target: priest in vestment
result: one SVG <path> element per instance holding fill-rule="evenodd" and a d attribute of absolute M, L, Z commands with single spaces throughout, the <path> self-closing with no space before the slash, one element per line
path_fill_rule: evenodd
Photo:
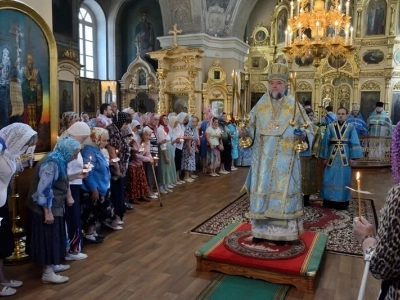
<path fill-rule="evenodd" d="M 320 157 L 323 159 L 326 166 L 324 171 L 322 188 L 320 194 L 323 199 L 323 203 L 325 207 L 337 209 L 346 209 L 349 203 L 350 197 L 350 190 L 345 187 L 351 185 L 351 168 L 350 161 L 354 159 L 362 158 L 363 154 L 360 145 L 358 136 L 354 125 L 346 121 L 347 115 L 347 108 L 339 108 L 337 112 L 338 117 L 338 121 L 328 125 L 324 134 L 320 151 Z"/>
<path fill-rule="evenodd" d="M 368 135 L 368 128 L 359 110 L 360 110 L 360 105 L 358 104 L 354 104 L 353 107 L 352 111 L 349 116 L 347 120 L 347 122 L 353 124 L 359 137 Z"/>
<path fill-rule="evenodd" d="M 241 132 L 242 136 L 246 134 L 253 139 L 251 167 L 243 189 L 249 194 L 250 206 L 248 216 L 251 220 L 253 243 L 266 240 L 280 244 L 286 241 L 295 241 L 303 231 L 303 203 L 301 185 L 300 154 L 293 150 L 298 141 L 306 141 L 311 146 L 314 135 L 310 121 L 307 117 L 302 106 L 298 105 L 295 112 L 295 98 L 287 92 L 288 67 L 284 64 L 277 63 L 271 65 L 269 76 L 269 87 L 267 93 L 263 95 L 250 112 L 250 119 L 245 133 Z M 305 117 L 308 127 L 303 130 L 299 130 L 304 123 L 301 113 Z M 294 127 L 289 124 L 294 115 Z"/>
<path fill-rule="evenodd" d="M 384 136 L 391 137 L 392 133 L 392 122 L 388 114 L 383 108 L 384 103 L 382 102 L 377 102 L 376 104 L 376 108 L 371 114 L 367 121 L 368 129 L 370 135 L 373 136 L 386 137 Z"/>

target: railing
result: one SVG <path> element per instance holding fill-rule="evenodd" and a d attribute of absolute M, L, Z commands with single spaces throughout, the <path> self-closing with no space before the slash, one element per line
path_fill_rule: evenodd
<path fill-rule="evenodd" d="M 360 143 L 363 153 L 363 157 L 356 162 L 363 163 L 375 163 L 387 165 L 385 164 L 391 164 L 391 145 L 392 137 L 364 136 L 360 137 Z"/>

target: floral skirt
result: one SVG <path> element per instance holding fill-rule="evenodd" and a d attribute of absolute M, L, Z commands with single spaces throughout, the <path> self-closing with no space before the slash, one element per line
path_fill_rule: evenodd
<path fill-rule="evenodd" d="M 220 151 L 217 149 L 212 149 L 214 150 L 208 149 L 207 154 L 207 167 L 213 169 L 220 167 L 221 161 L 220 155 Z"/>
<path fill-rule="evenodd" d="M 105 196 L 99 195 L 99 201 L 93 202 L 91 198 L 91 193 L 81 189 L 81 193 L 80 197 L 81 201 L 81 215 L 82 227 L 85 231 L 91 226 L 95 226 L 97 222 L 110 221 L 115 220 L 116 216 L 115 215 L 114 207 L 111 201 L 110 189 L 106 192 Z"/>
<path fill-rule="evenodd" d="M 129 166 L 127 174 L 126 200 L 127 199 L 135 199 L 140 198 L 149 193 L 149 189 L 147 180 L 143 165 L 139 166 Z"/>

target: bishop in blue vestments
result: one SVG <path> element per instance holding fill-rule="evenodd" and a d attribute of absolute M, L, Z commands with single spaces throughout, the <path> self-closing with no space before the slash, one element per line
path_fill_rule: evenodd
<path fill-rule="evenodd" d="M 361 149 L 358 136 L 355 128 L 353 124 L 346 122 L 347 112 L 347 108 L 339 108 L 337 112 L 338 117 L 338 121 L 328 125 L 324 134 L 320 151 L 320 156 L 324 161 L 326 166 L 324 172 L 322 188 L 320 194 L 323 199 L 323 203 L 325 207 L 340 209 L 346 209 L 349 203 L 350 197 L 350 190 L 345 187 L 351 185 L 351 169 L 350 160 L 357 159 L 363 157 L 362 149 Z"/>
<path fill-rule="evenodd" d="M 284 242 L 297 240 L 303 231 L 303 204 L 301 184 L 300 155 L 293 149 L 299 140 L 308 142 L 311 146 L 314 137 L 313 128 L 302 107 L 298 104 L 296 110 L 294 110 L 296 103 L 293 95 L 286 95 L 286 84 L 288 77 L 288 67 L 283 64 L 277 63 L 271 65 L 269 76 L 269 87 L 267 93 L 263 95 L 250 112 L 250 118 L 246 133 L 241 132 L 242 135 L 246 134 L 253 139 L 251 167 L 244 188 L 249 195 L 250 205 L 248 216 L 251 219 L 253 242 L 257 242 L 261 239 L 272 241 L 279 244 Z M 296 130 L 304 125 L 308 126 L 302 131 Z M 304 122 L 302 113 L 305 118 Z"/>

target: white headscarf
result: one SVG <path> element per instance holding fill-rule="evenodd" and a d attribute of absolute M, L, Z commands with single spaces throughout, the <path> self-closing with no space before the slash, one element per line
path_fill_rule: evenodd
<path fill-rule="evenodd" d="M 18 157 L 22 154 L 28 149 L 27 144 L 30 140 L 32 138 L 38 133 L 33 130 L 30 126 L 23 123 L 14 123 L 7 126 L 0 130 L 0 137 L 2 137 L 5 142 L 7 148 L 3 154 L 13 160 Z"/>

